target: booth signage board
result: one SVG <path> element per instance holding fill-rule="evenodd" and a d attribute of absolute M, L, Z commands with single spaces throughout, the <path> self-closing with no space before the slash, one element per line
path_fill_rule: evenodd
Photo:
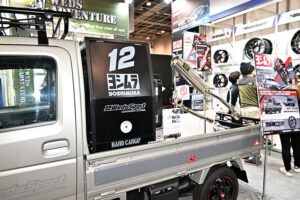
<path fill-rule="evenodd" d="M 172 44 L 172 51 L 175 52 L 182 51 L 183 46 L 183 42 L 182 39 L 178 39 L 180 40 L 173 41 Z"/>
<path fill-rule="evenodd" d="M 91 128 L 93 139 L 94 150 L 100 151 L 142 144 L 155 140 L 155 121 L 154 98 L 154 92 L 152 74 L 152 69 L 149 51 L 148 44 L 144 43 L 122 42 L 115 42 L 107 40 L 100 40 L 87 38 L 85 42 L 87 53 L 87 65 L 89 84 L 90 106 L 90 112 L 86 113 L 91 116 Z"/>
<path fill-rule="evenodd" d="M 179 31 L 177 32 L 172 34 L 172 54 L 181 57 L 179 58 L 184 58 L 182 57 L 183 55 L 183 37 L 184 31 Z"/>
<path fill-rule="evenodd" d="M 232 0 L 221 1 L 219 0 L 210 0 L 210 21 L 214 21 L 219 19 L 236 13 L 247 9 L 258 5 L 264 3 L 265 3 L 270 0 L 238 0 L 240 1 Z"/>
<path fill-rule="evenodd" d="M 276 23 L 277 16 L 273 16 L 271 17 L 270 17 L 260 20 L 250 23 L 244 25 L 236 26 L 234 29 L 234 34 L 237 35 L 241 35 L 243 34 L 252 32 L 269 28 L 273 27 L 277 24 Z"/>
<path fill-rule="evenodd" d="M 209 11 L 210 7 L 209 4 L 209 0 L 177 0 L 172 3 L 172 17 L 171 15 L 172 23 L 172 32 L 177 32 L 177 31 L 189 29 L 209 22 Z"/>
<path fill-rule="evenodd" d="M 292 63 L 289 57 L 286 62 L 282 62 L 281 59 L 276 56 L 272 55 L 260 54 L 255 54 L 255 60 L 256 74 L 258 93 L 259 105 L 261 117 L 262 131 L 264 135 L 280 133 L 287 133 L 300 128 L 300 119 L 298 105 L 297 95 L 295 85 L 295 81 Z"/>
<path fill-rule="evenodd" d="M 208 34 L 207 38 L 207 42 L 213 42 L 219 40 L 225 39 L 227 38 L 231 38 L 232 36 L 232 29 L 228 29 L 224 28 L 225 29 L 217 31 L 214 33 Z"/>
<path fill-rule="evenodd" d="M 280 14 L 263 19 L 252 22 L 247 24 L 235 26 L 233 29 L 226 29 L 218 31 L 212 34 L 209 34 L 206 41 L 211 42 L 228 38 L 232 36 L 233 33 L 235 36 L 253 32 L 269 28 L 271 28 L 277 25 L 281 25 L 298 21 L 300 20 L 300 9 L 296 9 L 298 10 L 295 10 Z"/>
<path fill-rule="evenodd" d="M 70 0 L 66 1 L 62 0 L 9 0 L 9 6 L 16 7 L 20 7 L 40 9 L 47 9 L 55 11 L 70 12 L 74 18 L 70 19 L 69 30 L 74 32 L 85 33 L 93 33 L 117 35 L 128 37 L 129 21 L 129 7 L 127 3 L 122 3 L 105 0 L 100 1 L 88 0 Z"/>
<path fill-rule="evenodd" d="M 298 10 L 295 10 L 280 14 L 263 19 L 252 22 L 247 24 L 235 26 L 233 29 L 225 29 L 212 34 L 208 34 L 207 41 L 211 42 L 231 37 L 234 32 L 235 36 L 253 32 L 269 28 L 271 28 L 277 25 L 281 25 L 298 21 L 300 20 L 300 9 L 296 9 Z"/>
<path fill-rule="evenodd" d="M 280 25 L 293 22 L 298 21 L 300 20 L 300 9 L 296 9 L 298 10 L 295 10 L 284 13 L 278 15 L 278 25 Z"/>

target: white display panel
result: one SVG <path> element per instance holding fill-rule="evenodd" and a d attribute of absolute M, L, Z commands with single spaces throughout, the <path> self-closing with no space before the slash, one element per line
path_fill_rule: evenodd
<path fill-rule="evenodd" d="M 218 0 L 210 0 L 210 15 L 214 15 L 225 11 L 237 6 L 238 6 L 247 2 L 252 1 L 250 0 L 238 0 L 240 1 L 232 0 L 228 0 L 224 1 Z"/>

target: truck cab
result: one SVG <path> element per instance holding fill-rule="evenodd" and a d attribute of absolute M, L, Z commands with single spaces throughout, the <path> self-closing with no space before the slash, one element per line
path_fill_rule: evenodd
<path fill-rule="evenodd" d="M 81 109 L 81 95 L 80 90 L 74 90 L 75 87 L 81 88 L 79 76 L 76 48 L 78 48 L 74 42 L 66 41 L 59 41 L 60 45 L 50 42 L 49 46 L 41 46 L 37 44 L 37 39 L 23 38 L 0 38 L 0 58 L 1 62 L 0 69 L 2 96 L 2 106 L 0 110 L 1 131 L 0 136 L 0 155 L 1 159 L 0 170 L 0 199 L 20 198 L 25 199 L 38 199 L 42 197 L 46 199 L 59 199 L 67 196 L 76 198 L 77 166 L 78 160 L 83 158 L 82 148 L 78 148 L 78 142 L 82 140 L 83 127 Z"/>

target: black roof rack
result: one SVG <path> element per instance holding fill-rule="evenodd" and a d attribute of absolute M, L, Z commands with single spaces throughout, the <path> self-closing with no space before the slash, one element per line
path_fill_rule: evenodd
<path fill-rule="evenodd" d="M 63 33 L 60 39 L 64 39 L 68 33 L 69 23 L 69 18 L 72 18 L 71 13 L 62 12 L 58 12 L 50 10 L 44 10 L 32 9 L 22 8 L 8 7 L 0 6 L 0 35 L 2 36 L 6 35 L 5 30 L 11 28 L 19 28 L 23 30 L 27 31 L 31 33 L 37 33 L 38 37 L 38 43 L 41 44 L 48 45 L 48 39 L 46 29 L 46 22 L 52 23 L 52 38 L 56 37 L 57 32 L 60 28 L 60 23 L 63 18 L 64 24 Z M 26 16 L 19 19 L 16 14 L 20 14 Z M 58 19 L 55 25 L 54 17 L 58 17 Z"/>

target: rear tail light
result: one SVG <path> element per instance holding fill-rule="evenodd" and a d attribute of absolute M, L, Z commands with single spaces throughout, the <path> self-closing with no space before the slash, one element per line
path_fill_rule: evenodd
<path fill-rule="evenodd" d="M 259 139 L 257 139 L 255 140 L 253 145 L 255 146 L 259 146 L 261 143 Z"/>

